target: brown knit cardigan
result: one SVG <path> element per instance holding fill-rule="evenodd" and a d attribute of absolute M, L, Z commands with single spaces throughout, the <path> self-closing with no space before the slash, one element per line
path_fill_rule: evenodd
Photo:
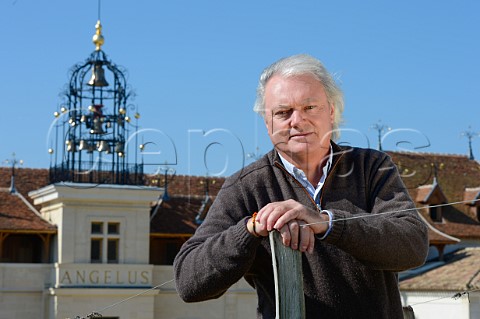
<path fill-rule="evenodd" d="M 307 318 L 374 318 L 403 319 L 398 283 L 397 272 L 423 265 L 428 249 L 427 228 L 420 218 L 395 166 L 388 155 L 377 150 L 340 147 L 332 142 L 334 156 L 332 168 L 327 177 L 321 196 L 321 207 L 333 213 L 334 221 L 331 233 L 324 240 L 316 239 L 314 254 L 303 254 L 304 293 Z M 257 318 L 275 318 L 274 285 L 269 242 L 267 238 L 256 238 L 246 231 L 246 221 L 251 214 L 271 202 L 293 199 L 316 211 L 315 203 L 306 190 L 283 167 L 276 151 L 272 150 L 262 158 L 241 170 L 227 179 L 210 209 L 205 220 L 195 233 L 182 247 L 174 262 L 176 287 L 181 298 L 187 302 L 196 302 L 219 297 L 243 276 L 255 288 L 258 296 Z"/>

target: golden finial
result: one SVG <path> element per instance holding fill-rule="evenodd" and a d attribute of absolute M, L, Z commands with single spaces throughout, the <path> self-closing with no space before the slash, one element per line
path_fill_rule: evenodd
<path fill-rule="evenodd" d="M 96 30 L 96 32 L 92 39 L 93 43 L 96 45 L 96 49 L 97 51 L 101 50 L 101 47 L 104 43 L 104 38 L 102 34 L 101 35 L 102 27 L 100 20 L 98 20 L 95 26 Z"/>

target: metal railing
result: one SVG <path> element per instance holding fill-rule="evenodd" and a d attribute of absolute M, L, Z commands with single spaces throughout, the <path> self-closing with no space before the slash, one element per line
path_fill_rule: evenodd
<path fill-rule="evenodd" d="M 112 163 L 99 163 L 83 161 L 81 162 L 75 162 L 74 167 L 69 167 L 68 162 L 64 162 L 58 165 L 50 167 L 49 174 L 50 183 L 67 182 L 82 183 L 105 184 L 130 185 L 144 185 L 145 182 L 144 177 L 143 164 L 136 164 L 112 165 Z"/>

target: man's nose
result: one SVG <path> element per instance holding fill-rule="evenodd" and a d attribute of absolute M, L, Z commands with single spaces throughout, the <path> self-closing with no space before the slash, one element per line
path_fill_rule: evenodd
<path fill-rule="evenodd" d="M 291 120 L 291 126 L 294 126 L 298 124 L 304 120 L 304 118 L 305 114 L 304 114 L 303 110 L 294 110 L 292 111 Z"/>

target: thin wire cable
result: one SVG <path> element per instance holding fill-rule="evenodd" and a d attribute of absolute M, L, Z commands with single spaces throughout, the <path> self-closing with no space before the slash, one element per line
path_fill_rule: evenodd
<path fill-rule="evenodd" d="M 74 319 L 83 319 L 100 318 L 102 317 L 101 313 L 120 304 L 142 295 L 152 290 L 154 290 L 174 281 L 174 279 L 165 282 L 154 287 L 148 289 L 135 295 L 133 295 L 120 301 L 106 307 L 97 312 L 98 311 L 94 311 L 83 317 L 78 316 Z M 413 304 L 409 304 L 409 306 L 414 307 L 418 305 L 434 302 L 439 300 L 448 299 L 454 299 L 456 300 L 463 296 L 473 292 L 480 291 L 480 288 L 479 288 L 469 290 L 457 292 L 453 295 L 444 297 L 436 298 L 421 302 L 418 302 Z M 272 262 L 275 264 L 275 261 Z M 269 239 L 272 240 L 272 238 Z"/>
<path fill-rule="evenodd" d="M 148 289 L 112 304 L 98 311 L 94 311 L 83 317 L 77 316 L 76 315 L 75 319 L 85 319 L 100 318 L 102 317 L 101 313 L 118 305 L 140 296 L 148 292 L 159 288 L 169 283 L 174 282 L 174 278 L 163 283 Z M 480 291 L 480 288 L 470 289 L 472 290 L 462 291 L 458 292 L 451 296 L 445 297 L 436 298 L 421 302 L 418 302 L 413 304 L 409 304 L 409 306 L 414 307 L 418 305 L 434 302 L 439 300 L 451 298 L 456 300 L 463 296 L 473 292 Z M 275 268 L 276 261 L 272 260 Z M 276 292 L 276 298 L 278 293 Z"/>
<path fill-rule="evenodd" d="M 129 300 L 135 298 L 148 292 L 159 288 L 169 283 L 174 281 L 174 279 L 172 279 L 163 283 L 148 289 L 135 295 L 129 297 L 111 305 L 104 308 L 99 311 L 100 313 L 111 308 L 116 306 Z"/>
<path fill-rule="evenodd" d="M 463 296 L 473 292 L 480 291 L 480 287 L 476 289 L 468 290 L 460 292 L 458 292 L 451 296 L 441 297 L 425 301 L 412 304 L 410 304 L 411 307 L 436 301 L 446 299 L 454 299 L 456 300 L 462 297 Z"/>
<path fill-rule="evenodd" d="M 140 296 L 148 292 L 159 288 L 165 285 L 174 281 L 174 279 L 172 279 L 167 281 L 153 287 L 145 290 L 137 294 L 131 296 L 101 309 L 98 311 L 94 311 L 84 317 L 75 317 L 75 319 L 79 319 L 96 318 L 100 316 L 101 318 L 101 313 L 105 311 L 132 299 Z"/>
<path fill-rule="evenodd" d="M 337 219 L 332 220 L 332 222 L 345 221 L 356 219 L 371 217 L 395 213 L 410 211 L 425 208 L 441 207 L 459 204 L 468 203 L 472 203 L 480 201 L 480 197 L 479 199 L 470 200 L 453 202 L 444 204 L 432 205 L 428 205 L 421 207 L 399 210 L 386 212 L 375 214 L 362 215 L 345 218 Z M 80 317 L 78 316 L 74 319 L 86 319 L 97 318 L 101 317 L 101 313 L 118 305 L 137 297 L 142 295 L 152 290 L 157 289 L 165 285 L 174 281 L 174 279 L 172 279 L 163 283 L 148 289 L 135 295 L 133 295 L 120 301 L 106 307 L 97 312 L 96 311 L 92 312 L 84 317 Z M 437 301 L 443 299 L 452 298 L 457 299 L 466 294 L 480 290 L 480 288 L 476 289 L 460 292 L 455 293 L 452 297 L 445 297 L 437 298 L 409 305 L 413 307 L 422 304 Z M 321 222 L 311 223 L 302 225 L 303 228 L 310 225 L 321 224 L 325 224 L 329 222 Z"/>
<path fill-rule="evenodd" d="M 350 217 L 335 219 L 334 218 L 331 222 L 334 222 L 345 221 L 364 218 L 373 217 L 390 214 L 411 211 L 420 209 L 440 207 L 466 203 L 471 203 L 475 202 L 480 201 L 480 197 L 479 199 L 460 201 L 443 204 L 433 205 L 427 205 L 425 206 L 406 209 L 391 211 L 374 214 L 360 215 Z M 312 225 L 321 224 L 328 224 L 329 222 L 330 221 L 320 221 L 322 222 L 317 222 L 305 224 L 301 225 L 301 227 L 304 227 Z"/>

